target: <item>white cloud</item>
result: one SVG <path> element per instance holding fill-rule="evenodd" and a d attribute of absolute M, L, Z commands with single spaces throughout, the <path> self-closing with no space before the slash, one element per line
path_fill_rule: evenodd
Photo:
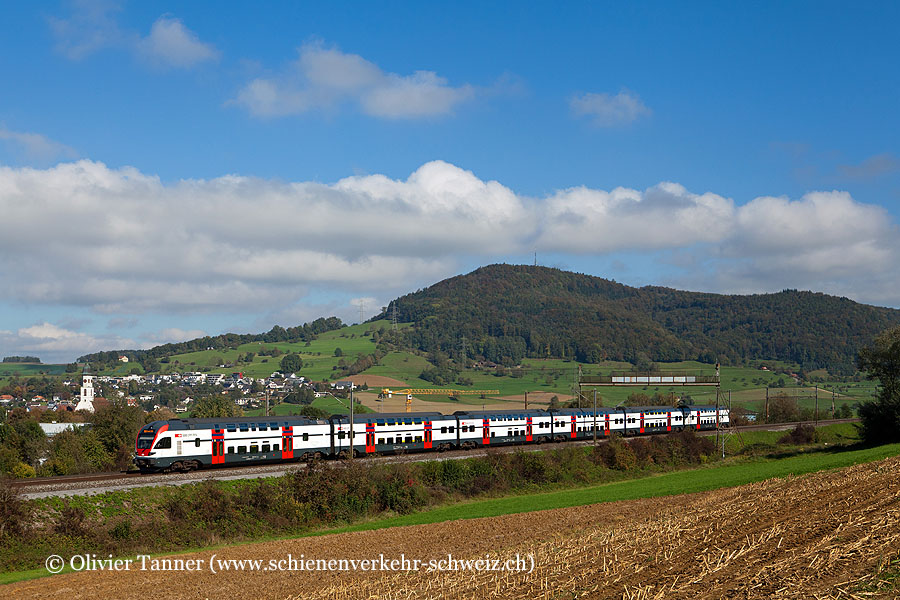
<path fill-rule="evenodd" d="M 43 322 L 15 331 L 0 331 L 0 353 L 7 355 L 11 353 L 37 355 L 45 362 L 70 361 L 75 356 L 90 352 L 122 348 L 134 348 L 136 343 L 132 340 L 113 335 L 99 336 L 70 330 L 48 322 Z"/>
<path fill-rule="evenodd" d="M 382 71 L 378 66 L 358 55 L 345 53 L 333 48 L 325 48 L 319 43 L 310 43 L 299 48 L 298 57 L 284 72 L 277 76 L 256 78 L 241 89 L 233 102 L 245 108 L 252 114 L 259 117 L 278 117 L 303 113 L 315 109 L 326 110 L 335 109 L 346 103 L 356 103 L 363 112 L 372 116 L 394 119 L 419 118 L 449 114 L 460 104 L 475 97 L 475 88 L 468 84 L 457 87 L 450 86 L 446 79 L 431 71 L 419 71 L 407 76 Z"/>
<path fill-rule="evenodd" d="M 57 42 L 56 49 L 68 58 L 74 60 L 80 60 L 101 49 L 126 43 L 128 36 L 119 27 L 115 16 L 121 9 L 120 3 L 112 0 L 73 0 L 70 4 L 72 13 L 66 18 L 49 17 L 48 22 Z"/>
<path fill-rule="evenodd" d="M 845 192 L 814 192 L 797 199 L 760 197 L 741 205 L 712 192 L 697 194 L 668 181 L 645 190 L 569 188 L 540 199 L 523 198 L 499 182 L 482 180 L 471 172 L 440 160 L 424 164 L 404 180 L 380 175 L 352 176 L 331 184 L 274 181 L 231 175 L 209 180 L 189 180 L 167 183 L 131 168 L 111 169 L 100 163 L 83 160 L 46 169 L 0 167 L 0 302 L 82 307 L 118 318 L 147 313 L 228 313 L 248 323 L 257 315 L 291 326 L 291 319 L 336 314 L 349 321 L 358 321 L 358 303 L 365 298 L 367 318 L 390 298 L 457 273 L 461 264 L 488 263 L 533 252 L 602 257 L 633 251 L 668 261 L 673 282 L 688 282 L 693 289 L 746 292 L 798 287 L 848 295 L 856 299 L 899 305 L 900 251 L 895 221 L 881 208 L 857 202 Z M 138 343 L 183 337 L 173 330 Z M 63 334 L 48 336 L 57 347 L 68 342 Z M 78 343 L 91 348 L 94 340 L 82 337 Z"/>
<path fill-rule="evenodd" d="M 123 48 L 129 50 L 150 63 L 162 66 L 187 69 L 203 62 L 217 60 L 221 54 L 214 45 L 201 41 L 196 33 L 186 27 L 180 19 L 167 15 L 160 16 L 152 25 L 148 35 L 144 38 L 136 31 L 123 28 L 118 24 L 117 13 L 121 11 L 121 3 L 110 0 L 75 0 L 70 2 L 71 12 L 66 18 L 50 17 L 47 21 L 56 40 L 56 50 L 72 60 L 81 60 L 94 53 L 107 48 Z"/>
<path fill-rule="evenodd" d="M 699 195 L 691 193 L 678 184 L 664 182 L 643 192 L 620 187 L 609 192 L 581 187 L 560 191 L 547 199 L 545 224 L 538 243 L 543 248 L 557 251 L 593 254 L 629 250 L 646 250 L 685 247 L 701 242 L 719 242 L 729 228 L 734 215 L 733 201 L 711 193 Z"/>
<path fill-rule="evenodd" d="M 576 116 L 589 118 L 595 126 L 605 127 L 628 124 L 645 115 L 650 115 L 652 111 L 645 105 L 638 96 L 625 89 L 614 96 L 606 93 L 587 93 L 570 99 L 570 108 Z"/>
<path fill-rule="evenodd" d="M 189 68 L 201 62 L 219 59 L 219 52 L 213 45 L 202 42 L 194 32 L 186 28 L 179 19 L 164 15 L 159 18 L 152 26 L 150 34 L 137 43 L 138 51 L 147 58 L 154 62 L 168 66 L 180 68 Z"/>
<path fill-rule="evenodd" d="M 26 132 L 13 132 L 0 124 L 0 141 L 4 142 L 18 150 L 22 151 L 27 158 L 40 161 L 49 161 L 60 157 L 73 158 L 78 155 L 75 150 L 64 144 L 52 140 L 41 134 Z"/>

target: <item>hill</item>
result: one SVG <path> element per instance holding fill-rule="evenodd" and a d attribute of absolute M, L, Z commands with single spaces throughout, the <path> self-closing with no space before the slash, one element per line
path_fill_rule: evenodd
<path fill-rule="evenodd" d="M 408 334 L 409 346 L 427 352 L 443 352 L 452 357 L 482 358 L 504 364 L 516 364 L 526 357 L 558 357 L 593 363 L 603 360 L 627 361 L 640 367 L 655 361 L 697 360 L 706 363 L 740 364 L 753 359 L 778 360 L 801 365 L 805 369 L 828 368 L 832 373 L 847 374 L 854 372 L 856 352 L 877 334 L 900 323 L 900 310 L 872 306 L 821 293 L 787 290 L 774 294 L 732 295 L 690 292 L 655 286 L 635 288 L 611 280 L 544 267 L 500 264 L 483 267 L 468 274 L 454 277 L 395 300 L 376 319 L 390 318 L 395 308 L 398 320 L 414 323 Z"/>

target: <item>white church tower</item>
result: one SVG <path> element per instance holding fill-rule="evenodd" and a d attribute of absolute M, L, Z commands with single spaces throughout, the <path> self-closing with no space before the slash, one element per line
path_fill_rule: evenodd
<path fill-rule="evenodd" d="M 94 408 L 93 404 L 95 391 L 93 385 L 93 376 L 89 371 L 89 365 L 86 364 L 83 371 L 83 376 L 82 385 L 80 389 L 80 399 L 74 410 L 86 410 L 90 412 L 94 412 Z"/>

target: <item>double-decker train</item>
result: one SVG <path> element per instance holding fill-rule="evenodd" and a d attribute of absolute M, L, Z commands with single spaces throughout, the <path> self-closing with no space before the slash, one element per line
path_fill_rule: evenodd
<path fill-rule="evenodd" d="M 134 462 L 142 472 L 181 470 L 259 463 L 272 463 L 330 457 L 376 455 L 404 452 L 422 452 L 509 445 L 539 444 L 544 442 L 585 440 L 613 435 L 641 435 L 665 433 L 687 429 L 701 430 L 714 429 L 729 422 L 728 409 L 713 406 L 656 407 L 639 407 L 583 409 L 457 411 L 452 416 L 434 412 L 356 414 L 353 420 L 352 442 L 349 416 L 341 415 L 318 419 L 296 416 L 193 418 L 150 422 L 137 435 Z"/>

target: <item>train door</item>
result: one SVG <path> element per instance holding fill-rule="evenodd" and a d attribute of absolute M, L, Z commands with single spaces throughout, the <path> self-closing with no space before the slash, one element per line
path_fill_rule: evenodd
<path fill-rule="evenodd" d="M 640 415 L 639 431 L 642 435 L 645 431 L 645 417 L 643 412 L 641 412 Z"/>
<path fill-rule="evenodd" d="M 490 424 L 489 419 L 485 418 L 483 420 L 483 428 L 482 426 L 483 433 L 483 437 L 482 439 L 483 445 L 490 445 Z"/>
<path fill-rule="evenodd" d="M 576 429 L 577 424 L 576 417 L 575 415 L 571 415 L 571 425 L 570 438 L 575 439 L 577 435 L 577 427 Z"/>
<path fill-rule="evenodd" d="M 211 464 L 215 465 L 224 464 L 224 430 L 220 429 L 212 429 L 212 453 Z"/>
<path fill-rule="evenodd" d="M 433 447 L 432 440 L 432 422 L 429 420 L 424 423 L 424 449 L 430 449 Z"/>
<path fill-rule="evenodd" d="M 609 436 L 610 432 L 610 414 L 606 414 L 605 417 L 605 423 L 604 434 L 605 436 Z"/>
<path fill-rule="evenodd" d="M 699 430 L 701 429 L 701 424 L 700 411 L 698 410 L 696 414 L 696 429 Z"/>
<path fill-rule="evenodd" d="M 294 457 L 293 446 L 293 426 L 282 427 L 282 459 L 291 459 Z"/>
<path fill-rule="evenodd" d="M 671 412 L 667 412 L 667 431 L 672 431 L 672 426 L 671 422 L 672 420 L 672 416 Z"/>
<path fill-rule="evenodd" d="M 373 422 L 369 422 L 366 424 L 365 447 L 366 453 L 371 453 L 375 452 L 375 425 Z"/>
<path fill-rule="evenodd" d="M 533 442 L 533 424 L 532 417 L 526 417 L 526 442 Z"/>

